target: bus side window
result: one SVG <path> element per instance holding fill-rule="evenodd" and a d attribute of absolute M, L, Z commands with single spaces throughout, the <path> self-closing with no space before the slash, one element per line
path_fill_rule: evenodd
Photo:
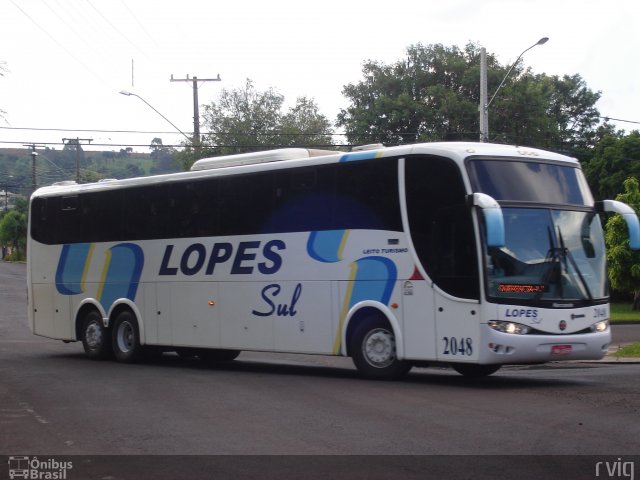
<path fill-rule="evenodd" d="M 175 236 L 183 238 L 191 237 L 214 236 L 218 234 L 218 210 L 217 206 L 218 196 L 217 181 L 213 178 L 208 180 L 173 184 L 171 188 L 171 198 L 175 201 L 172 206 L 171 223 L 175 229 Z"/>
<path fill-rule="evenodd" d="M 132 240 L 140 240 L 160 238 L 166 237 L 171 228 L 170 221 L 170 196 L 169 187 L 163 184 L 133 188 L 125 190 L 124 226 L 125 232 L 125 238 Z"/>
<path fill-rule="evenodd" d="M 77 195 L 71 196 L 59 197 L 55 203 L 57 204 L 54 210 L 55 222 L 54 239 L 53 243 L 76 243 L 76 239 L 80 237 L 82 231 L 81 212 L 78 208 L 79 200 Z"/>
<path fill-rule="evenodd" d="M 66 211 L 76 210 L 78 207 L 78 197 L 79 196 L 76 195 L 72 196 L 65 196 L 61 197 L 61 210 Z"/>
<path fill-rule="evenodd" d="M 421 264 L 431 279 L 444 291 L 455 297 L 479 299 L 479 284 L 475 238 L 471 213 L 465 202 L 465 190 L 459 169 L 453 161 L 441 157 L 407 157 L 405 173 L 406 196 L 409 226 L 412 240 Z"/>
<path fill-rule="evenodd" d="M 398 231 L 402 230 L 399 200 L 397 174 L 397 158 L 339 164 L 336 177 L 336 194 L 335 219 L 340 228 L 385 230 Z"/>
<path fill-rule="evenodd" d="M 37 242 L 48 244 L 52 243 L 54 236 L 52 229 L 53 226 L 49 225 L 47 221 L 47 213 L 48 203 L 47 198 L 35 198 L 32 203 L 31 208 L 32 213 L 31 226 L 31 235 Z"/>
<path fill-rule="evenodd" d="M 255 173 L 230 176 L 223 179 L 220 185 L 220 198 L 218 206 L 220 210 L 220 235 L 240 235 L 269 233 L 272 231 L 271 218 L 274 196 L 274 174 L 270 172 Z"/>
<path fill-rule="evenodd" d="M 280 171 L 276 173 L 275 205 L 272 216 L 272 228 L 275 233 L 312 231 L 332 229 L 332 215 L 334 200 L 334 171 L 333 166 L 304 167 L 288 171 Z"/>
<path fill-rule="evenodd" d="M 120 190 L 95 192 L 83 194 L 80 198 L 80 214 L 82 233 L 78 232 L 78 240 L 83 235 L 86 240 L 94 242 L 111 241 L 118 241 L 123 239 L 123 201 L 124 193 Z"/>

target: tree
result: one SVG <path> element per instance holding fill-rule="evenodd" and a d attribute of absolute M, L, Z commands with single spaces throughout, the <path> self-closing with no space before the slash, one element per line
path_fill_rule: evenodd
<path fill-rule="evenodd" d="M 152 157 L 156 156 L 160 153 L 161 153 L 164 148 L 162 139 L 158 137 L 154 137 L 151 142 L 149 147 L 151 151 L 151 155 Z"/>
<path fill-rule="evenodd" d="M 156 137 L 152 139 L 150 146 L 151 152 L 150 156 L 155 161 L 149 173 L 155 174 L 166 173 L 176 171 L 174 166 L 176 150 L 171 147 L 164 146 L 161 138 Z"/>
<path fill-rule="evenodd" d="M 314 100 L 306 97 L 298 97 L 294 106 L 290 108 L 286 114 L 282 117 L 280 124 L 280 143 L 289 146 L 330 146 L 332 142 L 331 133 L 331 125 L 328 119 L 318 111 L 319 109 Z"/>
<path fill-rule="evenodd" d="M 203 122 L 208 131 L 204 137 L 202 151 L 203 155 L 217 155 L 248 152 L 263 149 L 287 146 L 309 146 L 326 145 L 331 143 L 331 126 L 327 118 L 321 114 L 313 99 L 302 97 L 298 98 L 295 105 L 283 114 L 284 97 L 272 88 L 262 91 L 257 90 L 249 78 L 244 86 L 236 89 L 223 89 L 218 100 L 204 107 Z M 180 155 L 186 159 L 191 151 Z"/>
<path fill-rule="evenodd" d="M 250 79 L 247 79 L 244 87 L 235 89 L 223 89 L 217 101 L 205 106 L 203 115 L 204 124 L 209 131 L 205 136 L 205 145 L 214 148 L 217 154 L 241 153 L 256 150 L 267 145 L 275 145 L 279 141 L 278 134 L 284 97 L 271 88 L 263 92 L 257 90 Z"/>
<path fill-rule="evenodd" d="M 587 179 L 595 197 L 599 199 L 614 198 L 617 193 L 623 191 L 625 179 L 631 176 L 640 179 L 640 132 L 636 130 L 625 136 L 619 133 L 608 133 L 598 142 L 593 150 L 592 158 L 587 162 L 584 168 Z"/>
<path fill-rule="evenodd" d="M 473 71 L 472 59 L 456 47 L 447 48 L 442 45 L 423 46 L 419 44 L 408 47 L 406 58 L 390 65 L 370 60 L 363 65 L 364 81 L 344 86 L 343 93 L 351 102 L 351 106 L 339 112 L 337 126 L 345 128 L 349 142 L 358 144 L 376 142 L 388 144 L 397 144 L 446 139 L 467 138 L 479 129 L 473 126 L 473 116 L 478 116 L 479 80 L 479 66 Z M 475 85 L 471 80 L 471 74 L 475 79 Z"/>
<path fill-rule="evenodd" d="M 27 220 L 26 213 L 13 209 L 4 215 L 0 221 L 0 243 L 4 246 L 11 246 L 13 249 L 12 258 L 16 260 L 24 258 L 22 253 L 26 244 Z"/>
<path fill-rule="evenodd" d="M 633 310 L 640 310 L 640 251 L 632 251 L 629 247 L 628 234 L 625 220 L 619 215 L 614 215 L 607 221 L 606 226 L 605 240 L 607 249 L 608 273 L 612 288 L 621 292 L 633 293 Z M 636 214 L 640 213 L 640 184 L 635 177 L 629 177 L 624 182 L 624 193 L 618 195 L 616 199 L 629 205 L 635 210 Z"/>
<path fill-rule="evenodd" d="M 352 104 L 339 112 L 337 126 L 344 128 L 350 143 L 381 142 L 389 144 L 396 144 L 438 140 L 477 140 L 479 136 L 479 65 L 480 47 L 469 43 L 464 50 L 439 44 L 427 45 L 418 44 L 408 47 L 406 57 L 390 65 L 374 61 L 367 61 L 363 67 L 364 80 L 344 86 L 343 93 Z M 593 145 L 595 138 L 594 130 L 599 120 L 599 112 L 593 107 L 601 94 L 590 91 L 579 75 L 560 77 L 534 74 L 517 64 L 490 106 L 490 139 L 497 142 L 532 145 L 556 149 L 575 149 Z M 492 54 L 488 54 L 488 90 L 495 93 L 509 66 L 501 66 Z"/>

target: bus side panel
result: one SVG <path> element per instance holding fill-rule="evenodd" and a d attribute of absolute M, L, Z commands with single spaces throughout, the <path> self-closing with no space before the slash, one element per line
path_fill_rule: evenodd
<path fill-rule="evenodd" d="M 152 345 L 158 345 L 158 321 L 162 313 L 159 309 L 157 302 L 157 285 L 154 283 L 145 283 L 140 285 L 139 295 L 142 294 L 142 298 L 144 298 L 144 308 L 141 310 L 143 317 L 145 337 L 145 344 Z"/>
<path fill-rule="evenodd" d="M 34 332 L 35 334 L 51 338 L 69 340 L 76 340 L 71 318 L 70 305 L 70 297 L 58 294 L 54 284 L 33 284 Z"/>
<path fill-rule="evenodd" d="M 405 354 L 405 358 L 423 360 L 432 360 L 436 358 L 435 317 L 434 292 L 425 280 L 407 280 L 398 282 L 398 289 L 402 290 L 403 319 Z"/>
<path fill-rule="evenodd" d="M 277 285 L 282 288 L 274 295 L 277 289 L 273 287 L 264 293 L 268 301 L 262 300 L 261 313 L 275 309 L 274 316 L 275 349 L 281 351 L 290 351 L 311 353 L 328 354 L 332 353 L 333 336 L 331 281 L 316 281 L 314 282 L 284 282 Z"/>
<path fill-rule="evenodd" d="M 53 303 L 55 285 L 51 283 L 47 284 L 33 284 L 33 299 L 32 299 L 34 315 L 34 334 L 52 338 L 55 338 L 55 331 L 53 319 L 53 314 L 54 310 Z"/>
<path fill-rule="evenodd" d="M 219 313 L 218 282 L 169 282 L 158 284 L 158 293 L 157 300 L 159 315 L 158 329 L 159 343 L 166 345 L 197 347 L 219 347 L 221 326 Z"/>
<path fill-rule="evenodd" d="M 437 345 L 437 360 L 447 362 L 462 362 L 473 363 L 478 361 L 480 348 L 480 304 L 473 301 L 461 301 L 440 292 L 435 293 Z"/>
<path fill-rule="evenodd" d="M 155 301 L 157 320 L 157 341 L 159 345 L 164 345 L 169 346 L 173 345 L 173 325 L 176 321 L 172 316 L 171 305 L 173 301 L 173 291 L 175 286 L 180 284 L 170 282 L 166 283 L 156 283 L 156 303 Z"/>
<path fill-rule="evenodd" d="M 266 314 L 272 308 L 264 298 L 272 292 L 275 284 L 263 282 L 224 282 L 219 285 L 219 313 L 221 320 L 221 345 L 225 348 L 265 350 L 274 350 L 275 346 L 274 329 L 274 314 Z M 254 311 L 264 315 L 255 315 Z"/>

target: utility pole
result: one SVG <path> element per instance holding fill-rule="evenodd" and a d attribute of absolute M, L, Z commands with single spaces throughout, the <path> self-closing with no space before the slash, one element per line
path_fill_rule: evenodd
<path fill-rule="evenodd" d="M 199 106 L 198 95 L 198 82 L 221 81 L 220 75 L 218 73 L 217 78 L 200 79 L 195 76 L 191 78 L 187 74 L 185 79 L 175 79 L 172 73 L 170 80 L 172 82 L 192 82 L 193 92 L 193 104 L 194 114 L 193 118 L 194 122 L 194 131 L 193 146 L 198 150 L 201 144 L 200 133 Z"/>
<path fill-rule="evenodd" d="M 481 47 L 480 52 L 480 102 L 479 106 L 480 114 L 479 120 L 480 124 L 480 142 L 488 142 L 488 104 L 487 81 L 487 66 L 486 51 L 485 47 Z"/>
<path fill-rule="evenodd" d="M 31 148 L 32 164 L 32 188 L 31 193 L 35 192 L 37 187 L 36 176 L 36 158 L 39 154 L 35 151 L 37 147 L 44 147 L 44 145 L 38 145 L 34 144 L 22 144 L 26 147 Z"/>
<path fill-rule="evenodd" d="M 76 139 L 70 139 L 64 138 L 62 139 L 63 143 L 67 146 L 71 145 L 75 145 L 76 151 L 76 183 L 80 183 L 80 142 L 86 142 L 90 143 L 93 139 L 81 139 L 77 137 Z M 76 143 L 71 143 L 74 142 Z"/>
<path fill-rule="evenodd" d="M 489 107 L 514 68 L 525 53 L 536 46 L 545 44 L 550 39 L 547 37 L 543 37 L 522 52 L 511 66 L 494 93 L 487 102 L 487 72 L 486 49 L 481 46 L 480 55 L 480 103 L 479 107 L 480 115 L 480 142 L 486 142 L 489 138 L 489 132 L 488 117 Z"/>

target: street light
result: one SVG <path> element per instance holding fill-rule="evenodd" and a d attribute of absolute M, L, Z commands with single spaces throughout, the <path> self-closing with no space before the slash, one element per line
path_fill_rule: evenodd
<path fill-rule="evenodd" d="M 489 101 L 486 101 L 487 95 L 487 72 L 486 51 L 484 47 L 481 48 L 480 57 L 481 66 L 480 105 L 480 141 L 485 143 L 488 139 L 489 130 L 488 117 L 488 109 L 499 91 L 515 66 L 526 52 L 538 45 L 543 45 L 550 39 L 547 37 L 543 37 L 526 49 L 518 56 L 509 69 L 496 90 Z"/>
<path fill-rule="evenodd" d="M 190 138 L 181 130 L 175 125 L 166 117 L 154 107 L 150 104 L 143 98 L 137 94 L 123 90 L 118 93 L 127 96 L 134 96 L 138 98 L 142 101 L 159 115 L 188 140 L 191 145 L 193 140 Z"/>

